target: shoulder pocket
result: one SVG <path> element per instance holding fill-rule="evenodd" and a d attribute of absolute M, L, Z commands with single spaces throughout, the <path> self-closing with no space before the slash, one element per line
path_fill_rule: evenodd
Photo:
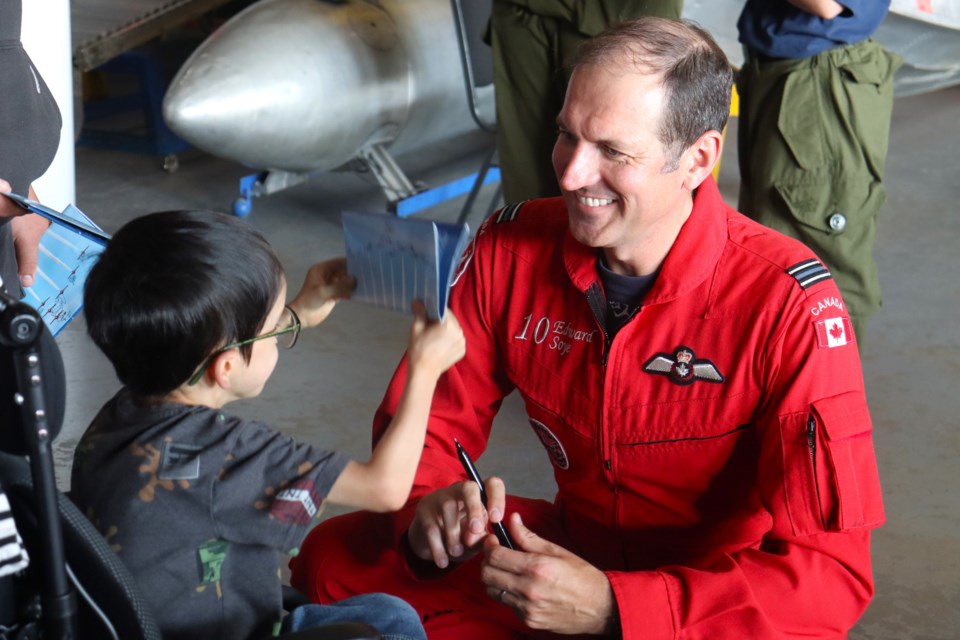
<path fill-rule="evenodd" d="M 828 516 L 827 524 L 829 528 L 842 531 L 880 525 L 884 520 L 882 497 L 872 435 L 872 424 L 865 400 L 861 392 L 850 392 L 815 402 L 813 407 L 824 436 L 826 458 L 831 476 L 830 489 L 836 506 Z"/>
<path fill-rule="evenodd" d="M 780 422 L 786 503 L 794 535 L 801 535 L 875 527 L 884 521 L 882 498 L 872 438 L 872 424 L 862 392 L 850 392 L 813 402 L 811 411 L 780 416 Z"/>

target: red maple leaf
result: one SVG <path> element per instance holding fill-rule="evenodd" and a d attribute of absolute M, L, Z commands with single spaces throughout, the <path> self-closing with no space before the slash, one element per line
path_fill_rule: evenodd
<path fill-rule="evenodd" d="M 830 334 L 833 339 L 838 340 L 843 336 L 843 328 L 841 323 L 837 323 L 830 328 Z"/>

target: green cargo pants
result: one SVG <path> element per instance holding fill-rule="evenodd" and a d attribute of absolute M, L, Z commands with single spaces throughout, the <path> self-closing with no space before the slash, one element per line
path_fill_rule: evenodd
<path fill-rule="evenodd" d="M 680 18 L 683 0 L 494 0 L 491 14 L 489 40 L 493 50 L 494 80 L 496 94 L 497 140 L 504 198 L 506 202 L 560 195 L 551 159 L 556 136 L 556 118 L 562 108 L 568 77 L 562 65 L 581 42 L 620 21 L 645 15 Z"/>
<path fill-rule="evenodd" d="M 902 59 L 870 40 L 829 50 L 807 59 L 762 61 L 748 55 L 736 81 L 741 100 L 738 127 L 738 156 L 741 178 L 738 210 L 760 222 L 806 243 L 830 269 L 841 291 L 858 340 L 865 336 L 868 317 L 881 306 L 881 293 L 873 252 L 878 212 L 885 200 L 882 182 L 893 104 L 893 76 Z"/>

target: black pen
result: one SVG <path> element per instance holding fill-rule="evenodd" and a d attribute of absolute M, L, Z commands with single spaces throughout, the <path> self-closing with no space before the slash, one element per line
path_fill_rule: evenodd
<path fill-rule="evenodd" d="M 107 233 L 86 223 L 68 216 L 63 212 L 59 212 L 31 199 L 12 193 L 5 192 L 0 194 L 7 197 L 21 208 L 29 212 L 35 213 L 54 223 L 60 224 L 81 236 L 102 246 L 106 246 L 112 237 Z M 69 204 L 68 209 L 73 206 Z"/>
<path fill-rule="evenodd" d="M 469 478 L 478 485 L 482 502 L 486 509 L 488 502 L 487 494 L 482 480 L 472 460 L 456 438 L 454 438 L 457 450 L 458 457 Z M 512 540 L 502 522 L 499 522 L 490 524 L 501 545 L 512 550 L 516 548 Z"/>

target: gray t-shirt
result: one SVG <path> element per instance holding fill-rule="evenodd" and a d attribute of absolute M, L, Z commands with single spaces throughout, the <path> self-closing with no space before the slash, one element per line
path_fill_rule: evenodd
<path fill-rule="evenodd" d="M 76 448 L 70 496 L 96 526 L 132 572 L 158 619 L 164 639 L 191 638 L 238 640 L 271 630 L 281 616 L 280 553 L 295 554 L 328 492 L 348 462 L 347 456 L 299 443 L 258 422 L 238 418 L 210 408 L 169 403 L 138 407 L 127 390 L 121 390 L 98 414 Z"/>

